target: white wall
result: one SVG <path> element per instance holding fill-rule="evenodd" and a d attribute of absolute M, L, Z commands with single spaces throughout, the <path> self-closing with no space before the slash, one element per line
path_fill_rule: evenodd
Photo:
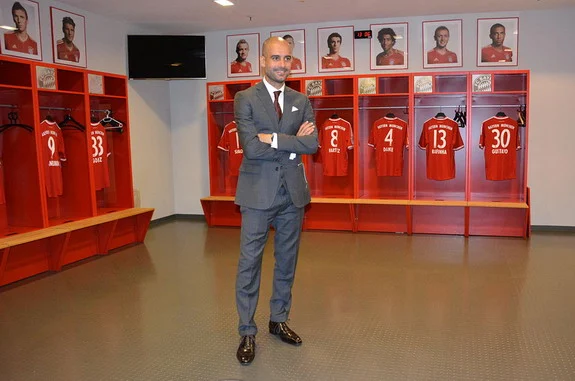
<path fill-rule="evenodd" d="M 571 118 L 573 105 L 573 89 L 575 89 L 575 53 L 573 40 L 575 36 L 575 8 L 554 12 L 527 12 L 522 19 L 522 27 L 521 46 L 524 56 L 525 67 L 531 70 L 531 96 L 528 169 L 528 184 L 531 188 L 532 206 L 532 225 L 542 225 L 575 226 L 575 201 L 573 197 L 575 186 L 575 151 L 572 144 L 575 140 L 575 119 Z"/>
<path fill-rule="evenodd" d="M 199 199 L 209 194 L 209 178 L 206 174 L 209 167 L 207 139 L 207 115 L 206 80 L 182 80 L 180 81 L 171 81 L 170 88 L 172 117 L 172 145 L 174 169 L 175 209 L 178 214 L 203 214 Z"/>
<path fill-rule="evenodd" d="M 155 208 L 153 219 L 169 216 L 175 213 L 174 202 L 174 183 L 172 157 L 170 94 L 169 86 L 166 81 L 152 80 L 154 81 L 130 81 L 129 92 L 132 157 L 132 165 L 134 188 L 139 195 L 141 206 Z"/>
<path fill-rule="evenodd" d="M 423 71 L 422 62 L 421 21 L 462 18 L 464 39 L 463 60 L 464 66 L 453 70 L 478 71 L 476 64 L 476 18 L 481 17 L 520 17 L 519 53 L 519 66 L 512 69 L 531 69 L 531 88 L 528 184 L 531 188 L 532 225 L 575 226 L 575 203 L 570 191 L 575 188 L 575 171 L 569 168 L 575 161 L 575 150 L 569 148 L 575 137 L 575 129 L 570 113 L 572 91 L 575 87 L 575 50 L 571 48 L 575 34 L 575 7 L 553 11 L 540 11 L 417 17 L 394 19 L 357 20 L 323 24 L 282 26 L 280 30 L 305 28 L 306 38 L 307 76 L 317 75 L 317 27 L 353 25 L 357 29 L 369 29 L 370 24 L 393 22 L 409 22 L 409 72 Z M 190 99 L 188 103 L 182 105 L 180 100 L 172 105 L 172 119 L 182 120 L 188 126 L 178 125 L 178 140 L 182 146 L 184 141 L 191 143 L 186 149 L 207 154 L 205 146 L 207 140 L 196 141 L 198 134 L 195 130 L 199 125 L 206 129 L 205 115 L 191 113 L 189 107 L 197 108 L 194 102 L 205 104 L 205 87 L 185 83 L 171 90 L 172 99 Z M 279 28 L 215 32 L 207 34 L 207 52 L 208 82 L 227 81 L 226 35 L 259 32 L 261 41 L 268 37 L 270 32 Z M 193 177 L 178 179 L 175 191 L 176 213 L 202 214 L 199 204 L 189 200 L 190 195 L 209 196 L 209 183 L 208 164 L 194 167 L 198 173 Z M 368 40 L 355 40 L 355 71 L 349 74 L 369 74 L 370 45 Z M 184 173 L 191 170 L 189 162 L 174 160 L 174 173 Z M 442 71 L 451 69 L 435 69 L 427 71 Z M 347 73 L 333 73 L 340 76 Z"/>

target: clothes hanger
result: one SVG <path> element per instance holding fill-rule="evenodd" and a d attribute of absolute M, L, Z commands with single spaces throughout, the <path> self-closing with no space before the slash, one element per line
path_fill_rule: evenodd
<path fill-rule="evenodd" d="M 394 118 L 396 117 L 394 113 L 392 112 L 390 112 L 386 114 L 385 117 L 390 118 Z"/>
<path fill-rule="evenodd" d="M 461 106 L 462 105 L 458 105 L 456 110 L 455 112 L 454 121 L 456 121 L 459 125 L 460 128 L 465 128 L 466 124 L 466 112 L 462 111 Z"/>
<path fill-rule="evenodd" d="M 58 125 L 62 128 L 66 127 L 70 127 L 81 131 L 85 131 L 85 126 L 84 126 L 74 119 L 70 113 L 68 113 L 64 118 L 64 120 Z"/>
<path fill-rule="evenodd" d="M 90 116 L 90 123 L 95 124 L 99 123 L 100 121 L 100 119 L 99 119 L 94 111 L 91 111 Z"/>
<path fill-rule="evenodd" d="M 500 111 L 496 114 L 496 117 L 505 117 L 508 116 L 504 113 L 506 112 Z"/>
<path fill-rule="evenodd" d="M 525 105 L 520 105 L 520 108 L 517 110 L 518 114 L 517 122 L 519 127 L 525 127 L 526 125 L 526 109 Z"/>
<path fill-rule="evenodd" d="M 333 119 L 338 119 L 339 117 L 340 116 L 336 113 L 333 113 L 330 118 Z"/>
<path fill-rule="evenodd" d="M 446 118 L 445 112 L 444 114 L 441 110 L 435 115 L 435 118 Z"/>
<path fill-rule="evenodd" d="M 23 128 L 30 132 L 33 132 L 33 127 L 25 124 L 19 123 L 18 122 L 18 113 L 14 111 L 12 111 L 8 113 L 8 117 L 9 123 L 1 125 L 0 128 L 0 133 L 3 132 L 8 129 L 14 127 L 18 127 Z"/>
<path fill-rule="evenodd" d="M 123 128 L 124 124 L 120 121 L 116 119 L 111 116 L 111 112 L 110 110 L 106 110 L 106 115 L 99 123 L 103 125 L 106 129 L 115 132 L 123 133 Z"/>

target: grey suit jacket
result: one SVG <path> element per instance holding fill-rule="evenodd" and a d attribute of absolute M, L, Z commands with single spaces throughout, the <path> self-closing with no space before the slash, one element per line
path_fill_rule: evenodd
<path fill-rule="evenodd" d="M 307 121 L 316 123 L 309 99 L 304 95 L 285 86 L 283 118 L 278 122 L 273 102 L 263 82 L 257 84 L 235 95 L 234 112 L 244 157 L 240 169 L 235 200 L 235 204 L 257 209 L 266 209 L 271 206 L 279 188 L 282 174 L 293 204 L 297 207 L 302 207 L 309 203 L 311 199 L 301 155 L 315 153 L 318 146 L 317 127 L 312 135 L 296 137 L 301 124 Z M 278 150 L 260 141 L 257 133 L 277 133 Z M 296 153 L 295 159 L 289 160 L 290 153 Z"/>

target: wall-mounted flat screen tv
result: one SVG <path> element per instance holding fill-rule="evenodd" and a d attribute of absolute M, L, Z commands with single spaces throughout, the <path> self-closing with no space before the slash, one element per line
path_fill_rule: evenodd
<path fill-rule="evenodd" d="M 128 35 L 128 78 L 133 79 L 206 79 L 205 51 L 205 36 L 177 35 Z"/>

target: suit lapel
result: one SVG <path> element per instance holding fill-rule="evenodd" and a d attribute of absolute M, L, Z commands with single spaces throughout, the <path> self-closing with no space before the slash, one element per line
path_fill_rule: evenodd
<path fill-rule="evenodd" d="M 282 117 L 280 124 L 280 131 L 289 133 L 291 131 L 286 131 L 284 130 L 292 125 L 292 110 L 294 102 L 294 91 L 286 86 L 285 85 L 284 100 L 284 105 Z"/>
<path fill-rule="evenodd" d="M 276 111 L 270 96 L 265 85 L 262 81 L 257 84 L 257 94 L 264 109 L 267 114 L 272 122 L 272 127 L 275 132 L 279 131 L 279 124 Z"/>

